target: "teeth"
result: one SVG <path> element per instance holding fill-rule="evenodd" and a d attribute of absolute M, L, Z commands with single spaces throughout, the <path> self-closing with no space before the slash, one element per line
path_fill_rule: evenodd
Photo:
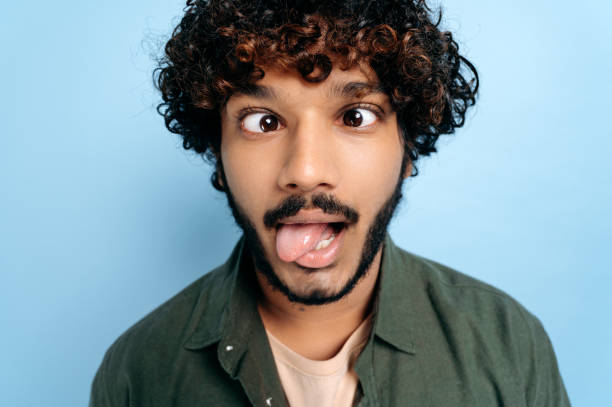
<path fill-rule="evenodd" d="M 336 235 L 334 232 L 328 239 L 324 240 L 322 240 L 316 245 L 314 250 L 318 250 L 323 249 L 329 246 L 330 244 L 334 239 Z"/>

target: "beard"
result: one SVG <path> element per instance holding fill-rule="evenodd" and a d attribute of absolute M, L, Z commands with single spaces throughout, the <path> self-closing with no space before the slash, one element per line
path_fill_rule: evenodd
<path fill-rule="evenodd" d="M 230 189 L 226 186 L 226 194 L 229 206 L 236 223 L 243 230 L 246 245 L 252 256 L 256 272 L 261 273 L 272 287 L 280 291 L 292 302 L 307 305 L 322 305 L 335 302 L 347 296 L 367 273 L 384 240 L 388 226 L 402 197 L 403 176 L 409 158 L 404 154 L 399 177 L 393 191 L 378 211 L 368 228 L 358 264 L 348 281 L 337 291 L 331 294 L 321 289 L 314 289 L 306 295 L 297 293 L 281 280 L 271 265 L 266 255 L 264 248 L 253 223 L 237 203 Z M 292 195 L 285 199 L 275 208 L 266 212 L 263 220 L 266 227 L 270 228 L 277 224 L 279 220 L 296 214 L 302 209 L 306 208 L 307 199 L 299 195 Z M 329 214 L 343 214 L 349 223 L 356 223 L 359 218 L 359 213 L 351 207 L 339 201 L 332 195 L 317 194 L 312 196 L 310 208 L 318 208 Z M 228 184 L 221 166 L 219 172 L 225 186 Z M 297 266 L 308 272 L 308 268 Z"/>

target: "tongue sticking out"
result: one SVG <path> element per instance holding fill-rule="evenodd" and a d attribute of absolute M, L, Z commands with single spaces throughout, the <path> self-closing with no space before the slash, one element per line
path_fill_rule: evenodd
<path fill-rule="evenodd" d="M 327 223 L 315 223 L 311 224 L 286 224 L 281 226 L 277 233 L 276 242 L 277 253 L 280 259 L 286 262 L 292 262 L 314 249 L 318 242 L 332 232 L 331 226 Z"/>

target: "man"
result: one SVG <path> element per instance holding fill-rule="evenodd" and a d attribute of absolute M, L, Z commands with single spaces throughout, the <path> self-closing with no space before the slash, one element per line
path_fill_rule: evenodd
<path fill-rule="evenodd" d="M 417 157 L 433 152 L 438 135 L 451 133 L 463 124 L 466 111 L 475 102 L 478 80 L 475 68 L 458 51 L 450 33 L 439 31 L 423 1 L 189 1 L 183 18 L 166 46 L 166 56 L 156 74 L 163 99 L 160 109 L 168 128 L 183 137 L 184 147 L 205 155 L 214 163 L 213 186 L 226 193 L 231 210 L 244 235 L 225 264 L 202 277 L 123 334 L 108 351 L 92 385 L 91 406 L 195 406 L 199 405 L 318 406 L 569 406 L 551 344 L 539 321 L 509 296 L 485 284 L 436 263 L 405 252 L 394 245 L 385 231 L 400 199 L 403 179 L 415 174 Z"/>

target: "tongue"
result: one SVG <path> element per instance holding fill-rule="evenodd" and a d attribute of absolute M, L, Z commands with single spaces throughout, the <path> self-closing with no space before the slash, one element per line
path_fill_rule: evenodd
<path fill-rule="evenodd" d="M 328 225 L 327 223 L 315 223 L 311 224 L 290 224 L 282 225 L 277 233 L 276 241 L 277 253 L 280 259 L 286 262 L 292 262 L 299 258 L 314 248 L 320 240 Z"/>

